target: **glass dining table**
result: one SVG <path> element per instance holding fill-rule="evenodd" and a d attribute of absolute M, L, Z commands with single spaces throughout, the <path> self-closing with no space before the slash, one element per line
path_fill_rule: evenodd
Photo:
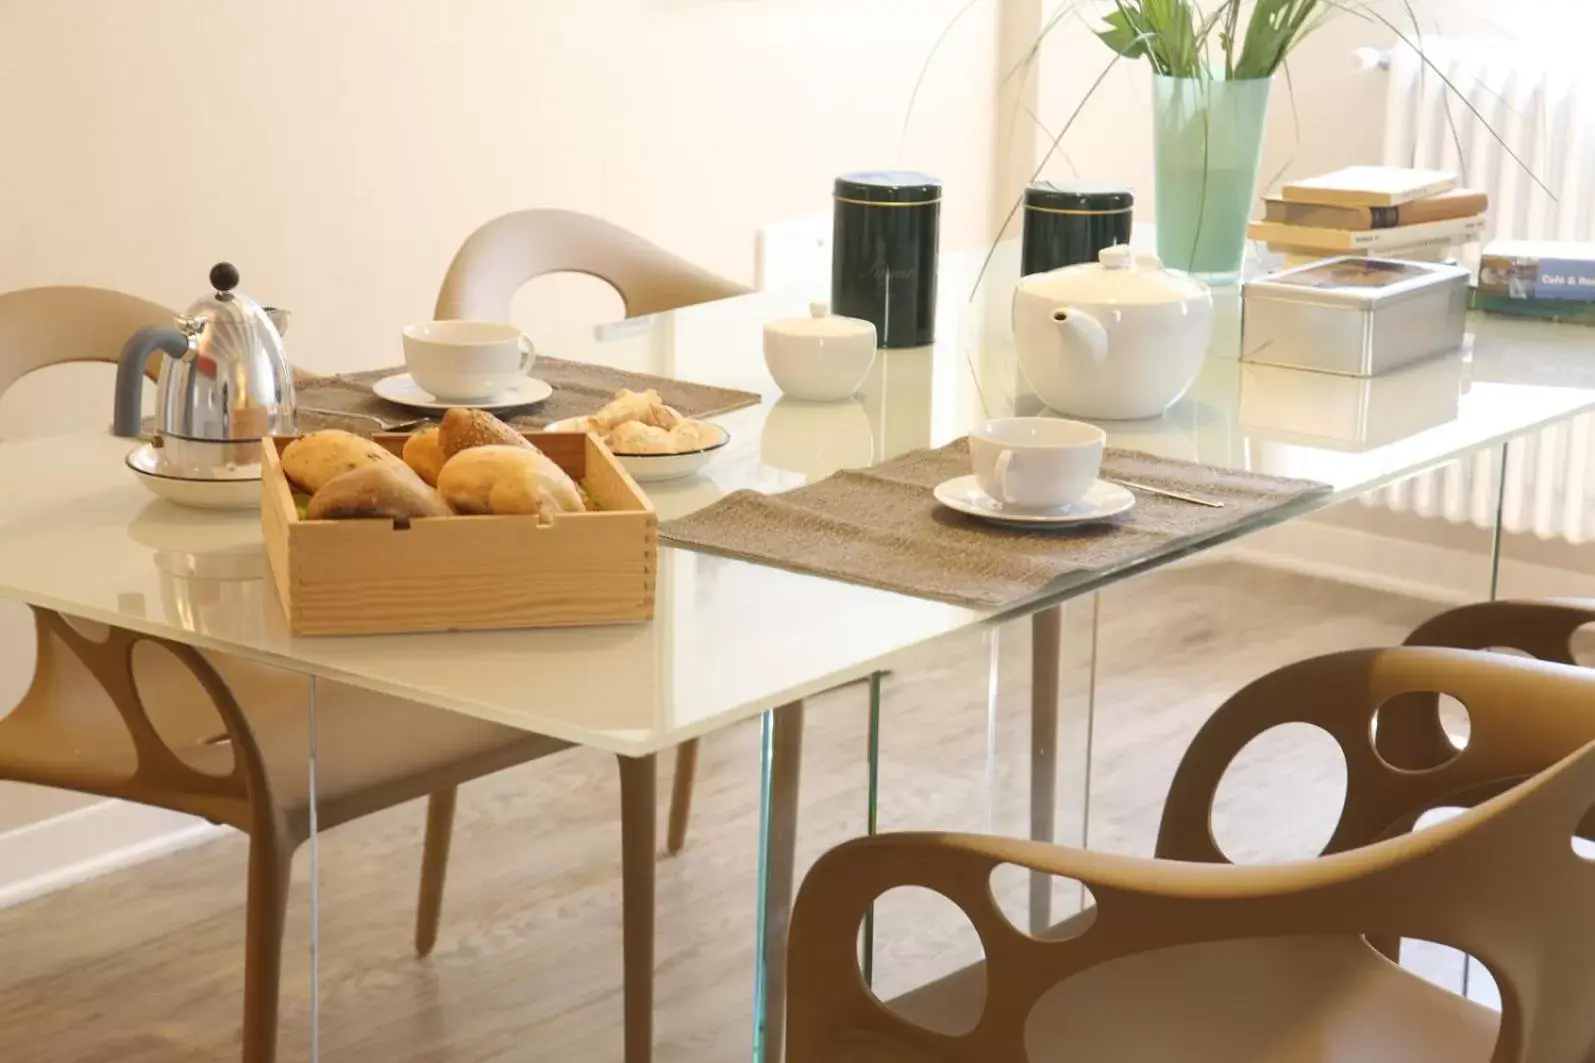
<path fill-rule="evenodd" d="M 991 643 L 1021 620 L 1029 628 L 1028 832 L 1037 839 L 1082 842 L 1089 766 L 1094 594 L 1106 587 L 1469 455 L 1505 452 L 1515 438 L 1595 409 L 1595 334 L 1573 327 L 1471 316 L 1466 349 L 1384 378 L 1360 381 L 1240 363 L 1238 294 L 1219 292 L 1216 332 L 1206 366 L 1191 391 L 1160 419 L 1104 424 L 1111 445 L 1228 468 L 1323 481 L 1331 490 L 1128 565 L 1076 573 L 1001 609 L 966 608 L 663 545 L 653 621 L 612 627 L 322 638 L 291 637 L 265 572 L 257 514 L 190 511 L 151 499 L 122 464 L 129 442 L 99 432 L 0 444 L 0 596 L 91 622 L 245 658 L 309 677 L 308 735 L 315 735 L 315 683 L 331 680 L 639 761 L 759 720 L 756 869 L 752 1058 L 779 1059 L 785 981 L 781 961 L 793 890 L 805 702 L 851 684 L 859 696 L 842 702 L 867 718 L 859 829 L 878 827 L 880 718 L 889 675 L 974 633 Z M 761 403 L 718 417 L 732 441 L 698 477 L 646 487 L 663 522 L 742 489 L 775 493 L 959 437 L 984 417 L 1045 412 L 1018 371 L 1008 314 L 1018 266 L 1017 246 L 1003 245 L 987 268 L 983 250 L 942 257 L 936 343 L 921 349 L 883 351 L 853 400 L 815 405 L 783 398 L 762 364 L 761 325 L 772 318 L 803 315 L 821 289 L 765 292 L 538 340 L 549 354 L 760 393 Z M 1029 885 L 1026 917 L 1032 930 L 1050 926 L 1058 893 L 1039 877 Z M 348 1059 L 322 1040 L 317 1020 L 322 991 L 311 981 L 309 1058 Z M 1083 668 L 1086 694 L 1059 709 Z M 874 961 L 868 924 L 860 947 L 867 976 Z M 317 841 L 311 841 L 310 898 L 317 894 Z M 480 1058 L 563 1058 L 528 1048 L 524 1054 Z M 983 681 L 999 696 L 995 666 Z M 1499 527 L 1489 565 L 1499 563 Z M 632 1044 L 627 1063 L 647 1057 Z"/>

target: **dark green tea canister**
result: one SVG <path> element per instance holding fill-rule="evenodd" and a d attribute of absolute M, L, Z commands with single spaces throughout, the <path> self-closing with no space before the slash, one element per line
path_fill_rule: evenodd
<path fill-rule="evenodd" d="M 1026 276 L 1081 263 L 1095 263 L 1102 248 L 1130 242 L 1134 197 L 1130 189 L 1113 183 L 1089 181 L 1060 182 L 1044 181 L 1027 186 L 1024 197 L 1021 263 L 1021 274 Z"/>
<path fill-rule="evenodd" d="M 933 342 L 934 334 L 941 183 L 937 178 L 916 172 L 884 171 L 845 174 L 835 180 L 831 313 L 873 322 L 882 348 L 919 347 Z"/>

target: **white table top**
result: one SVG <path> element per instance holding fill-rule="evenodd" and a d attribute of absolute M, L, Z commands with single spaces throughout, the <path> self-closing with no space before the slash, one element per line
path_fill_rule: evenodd
<path fill-rule="evenodd" d="M 122 465 L 132 443 L 103 434 L 0 443 L 0 595 L 102 622 L 250 657 L 612 751 L 634 755 L 655 751 L 887 666 L 897 655 L 975 625 L 1014 616 L 1108 583 L 1126 572 L 1098 572 L 1002 613 L 987 613 L 681 550 L 661 549 L 656 619 L 650 624 L 583 629 L 309 639 L 288 637 L 266 573 L 257 515 L 189 511 L 152 498 Z M 1213 356 L 1192 393 L 1160 420 L 1108 425 L 1110 444 L 1269 473 L 1319 479 L 1335 488 L 1321 503 L 1347 498 L 1443 461 L 1595 407 L 1595 331 L 1530 323 L 1476 318 L 1473 358 L 1445 360 L 1368 382 L 1237 364 L 1238 304 L 1223 296 Z M 1016 369 L 1006 311 L 1017 254 L 1005 248 L 975 300 L 969 294 L 982 254 L 964 253 L 943 258 L 940 340 L 932 349 L 883 353 L 860 399 L 820 406 L 781 401 L 760 354 L 761 325 L 772 317 L 804 314 L 812 291 L 761 294 L 600 328 L 595 334 L 537 339 L 550 353 L 761 392 L 764 404 L 722 417 L 734 441 L 700 478 L 651 490 L 663 520 L 702 506 L 735 489 L 784 490 L 830 472 L 955 439 L 983 415 L 1036 411 Z"/>

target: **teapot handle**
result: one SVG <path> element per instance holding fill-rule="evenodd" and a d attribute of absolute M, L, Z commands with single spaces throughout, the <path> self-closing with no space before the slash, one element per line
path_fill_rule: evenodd
<path fill-rule="evenodd" d="M 157 353 L 163 353 L 171 357 L 181 357 L 189 353 L 191 340 L 189 335 L 175 328 L 151 325 L 132 334 L 119 355 L 115 389 L 113 432 L 118 437 L 139 438 L 142 409 L 142 385 L 149 359 Z"/>

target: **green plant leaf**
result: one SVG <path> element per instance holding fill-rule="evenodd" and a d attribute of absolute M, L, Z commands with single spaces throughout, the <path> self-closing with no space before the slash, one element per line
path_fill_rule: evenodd
<path fill-rule="evenodd" d="M 1111 49 L 1121 56 L 1133 59 L 1147 55 L 1147 37 L 1134 26 L 1125 11 L 1118 10 L 1108 14 L 1104 19 L 1108 24 L 1108 29 L 1096 31 L 1096 35 Z"/>

